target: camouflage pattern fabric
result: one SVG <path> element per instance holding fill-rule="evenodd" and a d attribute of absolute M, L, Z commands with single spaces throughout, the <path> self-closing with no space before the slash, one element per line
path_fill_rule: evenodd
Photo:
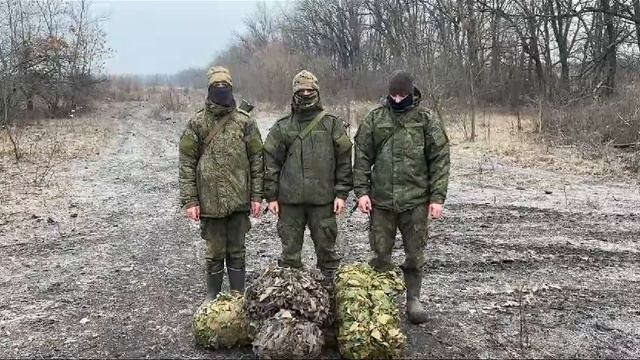
<path fill-rule="evenodd" d="M 293 79 L 293 92 L 295 93 L 299 91 L 304 89 L 309 90 L 314 90 L 319 91 L 319 85 L 317 77 L 312 73 L 306 70 L 302 70 L 302 71 L 295 75 Z"/>
<path fill-rule="evenodd" d="M 253 352 L 261 359 L 300 359 L 305 358 L 316 359 L 320 356 L 324 342 L 323 333 L 319 325 L 313 322 L 298 318 L 293 315 L 291 311 L 283 309 L 270 318 L 262 321 L 252 343 Z"/>
<path fill-rule="evenodd" d="M 226 262 L 226 266 L 235 269 L 245 269 L 245 237 L 251 226 L 247 212 L 237 212 L 225 218 L 202 218 L 200 222 L 201 237 L 206 240 L 206 252 L 205 256 L 207 271 L 209 273 L 216 273 L 223 270 Z"/>
<path fill-rule="evenodd" d="M 413 108 L 403 113 L 394 113 L 388 103 L 383 103 L 370 111 L 359 128 L 355 138 L 354 191 L 357 197 L 369 195 L 375 207 L 381 209 L 394 210 L 397 214 L 429 203 L 444 203 L 446 199 L 450 164 L 449 141 L 442 123 L 436 114 L 420 106 L 421 93 L 416 89 Z"/>
<path fill-rule="evenodd" d="M 405 288 L 402 280 L 395 271 L 383 272 L 377 272 L 368 265 L 361 263 L 342 266 L 337 272 L 335 282 L 337 303 L 338 335 L 339 349 L 343 358 L 352 359 L 373 359 L 396 358 L 401 356 L 406 344 L 406 337 L 402 332 L 400 326 L 400 317 L 395 297 Z"/>
<path fill-rule="evenodd" d="M 393 269 L 394 265 L 392 261 L 392 253 L 395 240 L 396 229 L 400 229 L 402 236 L 405 254 L 405 262 L 401 265 L 402 271 L 420 271 L 425 263 L 424 252 L 424 248 L 427 239 L 428 224 L 427 209 L 426 205 L 421 205 L 413 209 L 398 213 L 392 210 L 388 210 L 374 206 L 370 219 L 370 227 L 369 236 L 370 246 L 374 254 L 373 258 L 370 261 L 370 265 L 375 269 L 379 271 L 388 271 Z"/>
<path fill-rule="evenodd" d="M 247 289 L 245 295 L 248 314 L 254 322 L 260 322 L 272 317 L 281 310 L 288 310 L 296 317 L 322 325 L 326 323 L 330 316 L 330 301 L 328 292 L 321 283 L 322 275 L 318 272 L 308 272 L 300 269 L 286 268 L 270 265 Z"/>
<path fill-rule="evenodd" d="M 328 113 L 308 136 L 304 138 L 299 146 L 295 146 L 295 151 L 288 153 L 296 137 L 314 116 L 301 117 L 299 122 L 296 116 L 287 115 L 281 118 L 277 122 L 270 130 L 264 145 L 265 159 L 265 198 L 269 201 L 277 200 L 283 204 L 303 204 L 324 205 L 333 202 L 335 197 L 346 199 L 352 187 L 351 151 L 352 144 L 346 133 L 342 120 Z"/>
<path fill-rule="evenodd" d="M 338 267 L 341 259 L 335 248 L 337 233 L 337 226 L 332 204 L 322 205 L 293 205 L 281 204 L 280 209 L 280 214 L 277 225 L 277 230 L 282 242 L 282 254 L 278 265 L 295 268 L 302 268 L 301 255 L 303 244 L 305 227 L 308 223 L 317 258 L 317 267 L 323 271 L 335 271 Z"/>
<path fill-rule="evenodd" d="M 249 330 L 250 320 L 245 305 L 243 294 L 236 292 L 222 293 L 214 300 L 201 304 L 197 309 L 193 316 L 192 327 L 196 341 L 199 345 L 213 349 L 228 348 L 250 344 Z"/>
<path fill-rule="evenodd" d="M 209 69 L 207 73 L 208 85 L 209 87 L 215 83 L 225 83 L 229 86 L 233 86 L 232 78 L 230 72 L 227 68 L 220 66 L 214 66 Z"/>
<path fill-rule="evenodd" d="M 205 108 L 197 112 L 194 118 L 189 121 L 181 137 L 179 147 L 179 178 L 181 203 L 185 207 L 199 205 L 201 209 L 201 217 L 224 218 L 236 212 L 248 210 L 250 200 L 261 201 L 262 195 L 264 168 L 261 136 L 256 123 L 249 114 L 241 110 L 225 108 L 208 101 Z M 204 141 L 217 122 L 230 113 L 231 119 L 213 141 L 205 147 Z"/>

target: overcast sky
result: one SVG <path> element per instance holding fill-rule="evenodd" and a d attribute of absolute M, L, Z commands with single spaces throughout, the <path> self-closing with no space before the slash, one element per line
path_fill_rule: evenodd
<path fill-rule="evenodd" d="M 243 19 L 253 14 L 258 1 L 160 1 L 156 0 L 140 1 L 123 0 L 119 1 L 96 0 L 91 3 L 96 15 L 103 15 L 107 17 L 103 27 L 107 35 L 109 47 L 114 50 L 113 56 L 107 61 L 106 72 L 113 74 L 140 74 L 173 73 L 189 67 L 201 67 L 206 65 L 234 39 L 234 32 L 242 33 L 244 29 Z"/>

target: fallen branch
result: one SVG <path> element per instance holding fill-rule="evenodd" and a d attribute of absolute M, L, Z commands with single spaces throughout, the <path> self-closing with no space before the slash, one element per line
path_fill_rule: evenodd
<path fill-rule="evenodd" d="M 623 149 L 628 148 L 632 148 L 639 147 L 640 145 L 640 143 L 639 143 L 635 142 L 637 143 L 633 143 L 615 144 L 610 145 L 615 148 Z"/>

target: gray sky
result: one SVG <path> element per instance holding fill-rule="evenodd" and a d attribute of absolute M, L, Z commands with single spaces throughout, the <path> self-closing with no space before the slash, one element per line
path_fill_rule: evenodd
<path fill-rule="evenodd" d="M 140 74 L 173 73 L 186 68 L 205 66 L 234 39 L 234 32 L 240 33 L 244 31 L 243 19 L 253 14 L 258 2 L 254 1 L 131 1 L 127 0 L 115 1 L 97 0 L 91 4 L 96 15 L 106 15 L 107 19 L 103 25 L 108 41 L 108 45 L 115 52 L 106 64 L 106 72 L 113 74 Z"/>

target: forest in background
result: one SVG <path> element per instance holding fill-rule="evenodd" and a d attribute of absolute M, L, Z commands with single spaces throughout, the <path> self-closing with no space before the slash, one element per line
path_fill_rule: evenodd
<path fill-rule="evenodd" d="M 474 140 L 478 135 L 476 120 L 481 109 L 491 106 L 519 117 L 520 113 L 536 120 L 536 132 L 546 134 L 557 144 L 585 143 L 606 144 L 622 148 L 634 148 L 640 139 L 640 112 L 637 100 L 640 96 L 640 0 L 301 0 L 285 10 L 275 11 L 262 3 L 246 21 L 246 31 L 238 34 L 237 40 L 212 62 L 230 66 L 240 93 L 254 101 L 283 105 L 290 100 L 291 76 L 304 67 L 312 71 L 320 78 L 325 99 L 334 105 L 358 101 L 374 101 L 384 94 L 388 76 L 394 69 L 409 69 L 415 76 L 429 105 L 445 113 L 449 110 L 463 108 L 468 140 Z M 162 80 L 175 86 L 203 87 L 203 69 L 189 69 Z"/>
<path fill-rule="evenodd" d="M 305 67 L 320 77 L 324 101 L 355 118 L 361 117 L 361 112 L 353 109 L 360 104 L 375 101 L 385 94 L 387 77 L 393 70 L 403 68 L 414 74 L 427 106 L 434 108 L 446 121 L 461 122 L 467 140 L 474 141 L 480 132 L 479 115 L 488 109 L 518 118 L 517 130 L 521 130 L 520 118 L 526 118 L 534 123 L 532 131 L 541 135 L 553 145 L 589 144 L 596 158 L 603 145 L 637 152 L 640 139 L 640 84 L 640 0 L 301 0 L 285 7 L 260 2 L 234 41 L 209 64 L 175 73 L 146 76 L 102 76 L 103 61 L 110 55 L 99 18 L 91 17 L 88 2 L 41 0 L 34 1 L 2 0 L 0 20 L 0 108 L 4 127 L 11 130 L 22 119 L 44 116 L 67 116 L 78 108 L 88 105 L 91 99 L 123 99 L 146 88 L 173 87 L 185 90 L 205 88 L 205 68 L 214 63 L 231 67 L 238 93 L 252 102 L 282 107 L 290 101 L 291 77 Z M 179 95 L 163 94 L 168 101 L 167 110 L 181 107 Z M 636 160 L 631 169 L 640 168 Z"/>

